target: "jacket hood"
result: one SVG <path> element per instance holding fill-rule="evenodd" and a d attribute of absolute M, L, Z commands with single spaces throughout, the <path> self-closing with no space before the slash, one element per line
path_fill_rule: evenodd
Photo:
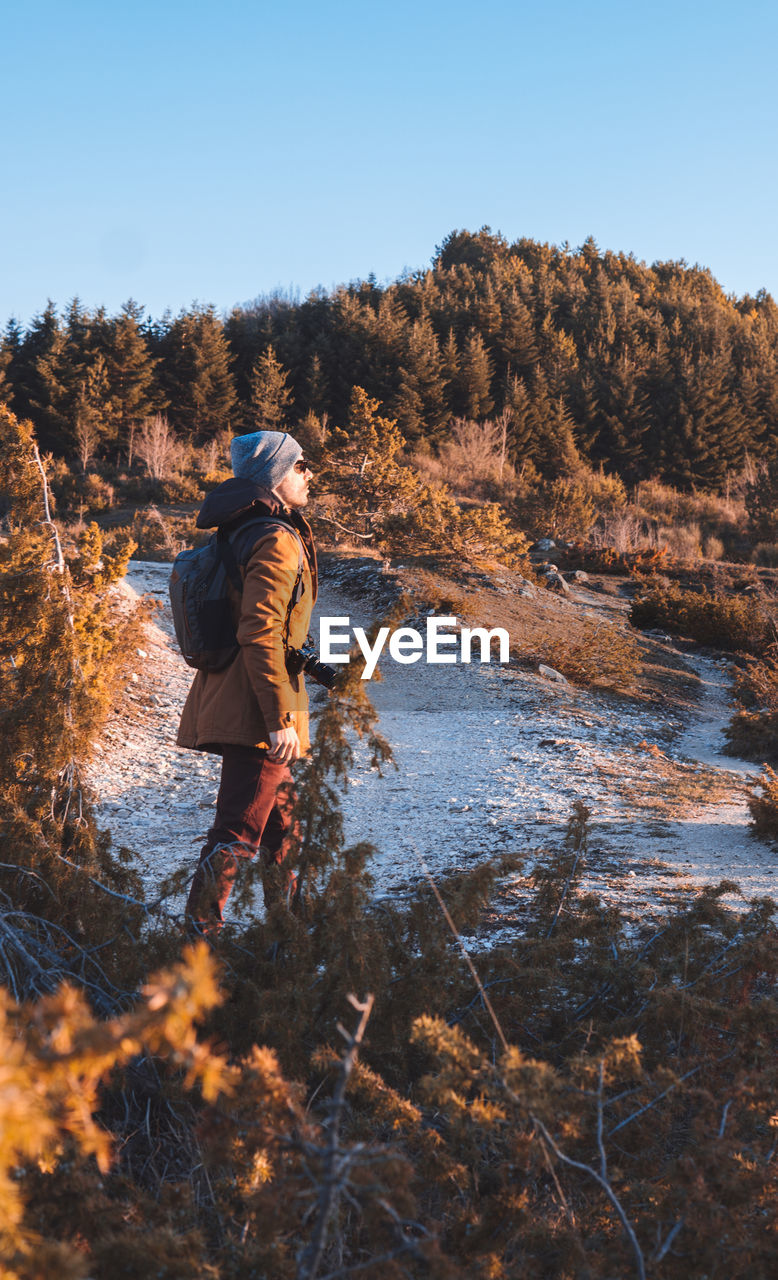
<path fill-rule="evenodd" d="M 210 529 L 230 524 L 245 515 L 253 508 L 261 508 L 257 514 L 284 517 L 287 510 L 275 495 L 248 479 L 233 477 L 223 482 L 207 495 L 197 516 L 196 527 L 200 529 Z"/>

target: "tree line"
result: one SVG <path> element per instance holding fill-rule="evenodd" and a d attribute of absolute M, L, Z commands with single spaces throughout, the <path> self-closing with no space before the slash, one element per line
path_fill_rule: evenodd
<path fill-rule="evenodd" d="M 132 300 L 114 317 L 73 300 L 61 315 L 51 302 L 25 329 L 11 319 L 0 342 L 0 398 L 34 424 L 43 447 L 58 454 L 132 460 L 136 433 L 147 416 L 166 412 L 173 429 L 190 442 L 203 445 L 223 432 L 298 424 L 306 419 L 345 423 L 355 384 L 380 403 L 413 448 L 435 451 L 448 437 L 454 419 L 500 419 L 511 460 L 532 462 L 542 475 L 555 476 L 576 457 L 616 472 L 628 483 L 652 476 L 679 487 L 719 488 L 747 455 L 771 458 L 778 426 L 778 308 L 768 292 L 737 298 L 726 294 L 708 270 L 674 261 L 645 265 L 630 254 L 600 251 L 592 238 L 575 250 L 522 238 L 512 243 L 484 226 L 479 232 L 452 231 L 437 249 L 430 266 L 381 286 L 372 277 L 297 301 L 280 296 L 262 297 L 223 316 L 200 304 L 154 321 Z"/>

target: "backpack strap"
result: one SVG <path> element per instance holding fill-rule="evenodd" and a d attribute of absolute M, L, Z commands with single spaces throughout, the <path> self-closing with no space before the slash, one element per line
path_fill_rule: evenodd
<path fill-rule="evenodd" d="M 304 547 L 301 537 L 295 528 L 283 521 L 270 516 L 265 517 L 257 516 L 242 523 L 231 530 L 222 526 L 217 529 L 217 545 L 228 576 L 238 595 L 242 595 L 243 583 L 240 572 L 240 566 L 248 559 L 247 552 L 253 544 L 243 539 L 243 535 L 249 530 L 257 526 L 283 529 L 293 534 L 298 544 L 298 566 L 292 594 L 288 605 L 284 629 L 284 641 L 288 648 L 288 641 L 291 612 L 304 593 L 303 573 L 304 569 Z M 234 543 L 238 542 L 237 555 Z"/>
<path fill-rule="evenodd" d="M 231 542 L 230 535 L 225 528 L 219 527 L 216 534 L 217 548 L 226 573 L 233 587 L 238 594 L 242 594 L 242 580 L 238 563 Z"/>

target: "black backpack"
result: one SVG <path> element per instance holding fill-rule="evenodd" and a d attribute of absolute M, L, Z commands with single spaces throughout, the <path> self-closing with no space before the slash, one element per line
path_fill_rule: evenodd
<path fill-rule="evenodd" d="M 237 638 L 234 603 L 228 588 L 231 583 L 239 599 L 243 585 L 239 567 L 246 563 L 256 541 L 258 528 L 282 528 L 294 534 L 299 544 L 298 570 L 287 614 L 287 632 L 291 610 L 303 595 L 303 544 L 296 530 L 283 521 L 270 517 L 255 517 L 230 530 L 219 528 L 201 548 L 184 550 L 174 559 L 169 586 L 169 591 L 177 642 L 187 666 L 207 672 L 215 672 L 226 668 L 236 657 L 240 648 Z M 252 530 L 253 536 L 244 536 Z"/>

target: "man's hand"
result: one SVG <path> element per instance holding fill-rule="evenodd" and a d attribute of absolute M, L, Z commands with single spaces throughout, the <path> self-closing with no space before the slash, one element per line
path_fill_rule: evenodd
<path fill-rule="evenodd" d="M 275 762 L 289 763 L 300 758 L 301 752 L 297 730 L 293 727 L 288 727 L 278 731 L 271 731 L 269 735 L 271 743 L 267 758 Z"/>

